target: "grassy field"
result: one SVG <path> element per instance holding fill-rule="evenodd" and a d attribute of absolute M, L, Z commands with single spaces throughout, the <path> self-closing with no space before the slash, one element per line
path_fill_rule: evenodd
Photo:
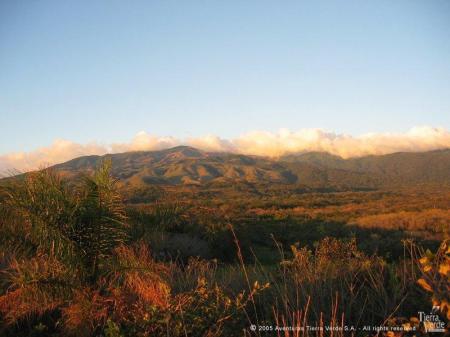
<path fill-rule="evenodd" d="M 1 187 L 0 202 L 0 336 L 9 336 L 347 336 L 429 336 L 419 312 L 429 313 L 435 305 L 439 319 L 447 325 L 450 317 L 449 302 L 450 252 L 447 241 L 450 227 L 450 189 L 444 186 L 423 185 L 414 188 L 351 190 L 308 189 L 289 185 L 242 184 L 204 187 L 193 186 L 149 187 L 138 191 L 127 189 L 111 177 L 110 163 L 104 163 L 97 171 L 76 181 L 66 181 L 52 170 L 45 170 L 10 180 Z"/>

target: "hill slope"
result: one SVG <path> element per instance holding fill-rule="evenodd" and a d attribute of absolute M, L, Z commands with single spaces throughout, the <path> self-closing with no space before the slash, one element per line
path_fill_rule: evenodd
<path fill-rule="evenodd" d="M 374 188 L 393 184 L 398 185 L 412 185 L 426 183 L 450 184 L 450 150 L 443 150 L 419 153 L 396 153 L 387 155 L 345 159 L 325 153 L 310 153 L 286 156 L 276 159 L 227 153 L 219 153 L 205 152 L 188 146 L 180 146 L 174 148 L 158 151 L 144 151 L 81 157 L 53 167 L 67 176 L 75 176 L 82 172 L 93 170 L 103 159 L 111 158 L 113 166 L 113 174 L 125 185 L 131 187 L 140 187 L 153 184 L 172 185 L 227 185 L 242 182 L 256 184 L 295 184 L 316 187 L 343 186 L 351 188 Z"/>
<path fill-rule="evenodd" d="M 297 163 L 301 162 L 308 163 L 317 167 L 325 169 L 337 169 L 369 175 L 376 179 L 378 184 L 382 185 L 389 184 L 407 184 L 430 183 L 450 183 L 450 149 L 425 152 L 403 153 L 396 153 L 385 155 L 345 159 L 325 153 L 308 153 L 300 155 L 292 155 L 283 157 L 282 160 Z"/>

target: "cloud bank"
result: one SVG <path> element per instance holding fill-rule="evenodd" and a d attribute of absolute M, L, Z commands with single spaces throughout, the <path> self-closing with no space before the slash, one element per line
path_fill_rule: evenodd
<path fill-rule="evenodd" d="M 227 140 L 214 135 L 182 140 L 172 137 L 160 137 L 141 131 L 129 142 L 104 145 L 97 143 L 80 144 L 62 139 L 55 140 L 50 146 L 42 147 L 30 152 L 19 152 L 0 155 L 0 173 L 10 170 L 28 171 L 41 167 L 63 162 L 84 155 L 102 155 L 108 153 L 114 153 L 145 150 L 159 150 L 181 145 L 189 145 L 207 151 L 229 152 L 254 155 L 275 157 L 291 153 L 301 153 L 313 151 L 322 151 L 337 155 L 344 158 L 386 154 L 403 151 L 407 152 L 422 151 L 450 148 L 450 133 L 447 129 L 424 126 L 415 127 L 404 133 L 371 133 L 359 136 L 354 136 L 329 132 L 322 129 L 302 129 L 298 131 L 291 131 L 287 129 L 282 129 L 277 132 L 253 131 L 231 140 Z"/>

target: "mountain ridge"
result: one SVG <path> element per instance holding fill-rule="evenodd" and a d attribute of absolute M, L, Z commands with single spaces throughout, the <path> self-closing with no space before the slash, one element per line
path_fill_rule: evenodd
<path fill-rule="evenodd" d="M 392 184 L 407 185 L 426 183 L 450 183 L 450 149 L 421 152 L 400 152 L 384 155 L 374 155 L 347 159 L 324 152 L 311 152 L 300 154 L 291 154 L 276 158 L 220 152 L 209 152 L 186 146 L 178 146 L 173 148 L 154 151 L 137 151 L 97 156 L 82 156 L 52 167 L 70 177 L 94 170 L 103 159 L 112 159 L 113 173 L 125 186 L 135 187 L 155 184 L 160 185 L 196 185 L 227 184 L 241 182 L 265 184 L 299 184 L 316 187 L 322 187 L 339 185 L 357 188 L 374 188 Z"/>

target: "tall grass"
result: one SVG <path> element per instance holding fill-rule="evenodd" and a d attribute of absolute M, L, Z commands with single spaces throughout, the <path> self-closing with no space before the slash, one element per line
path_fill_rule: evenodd
<path fill-rule="evenodd" d="M 409 242 L 401 263 L 388 263 L 378 256 L 369 256 L 358 250 L 355 240 L 322 239 L 313 250 L 293 244 L 288 251 L 274 239 L 279 255 L 279 262 L 269 266 L 259 263 L 256 255 L 252 264 L 245 260 L 239 238 L 232 226 L 228 227 L 235 246 L 229 247 L 236 256 L 237 263 L 229 264 L 192 257 L 186 260 L 159 258 L 151 250 L 155 232 L 163 234 L 166 229 L 177 230 L 183 219 L 179 205 L 171 206 L 166 210 L 162 204 L 157 205 L 152 221 L 157 225 L 150 233 L 129 226 L 127 215 L 114 179 L 110 173 L 110 163 L 104 163 L 94 174 L 70 185 L 49 169 L 35 172 L 11 183 L 0 190 L 0 336 L 103 336 L 107 337 L 144 336 L 296 336 L 337 336 L 366 335 L 359 329 L 365 325 L 389 325 L 399 321 L 406 322 L 425 306 L 440 305 L 444 317 L 448 317 L 448 299 L 450 252 L 445 241 L 436 254 L 424 251 Z"/>

